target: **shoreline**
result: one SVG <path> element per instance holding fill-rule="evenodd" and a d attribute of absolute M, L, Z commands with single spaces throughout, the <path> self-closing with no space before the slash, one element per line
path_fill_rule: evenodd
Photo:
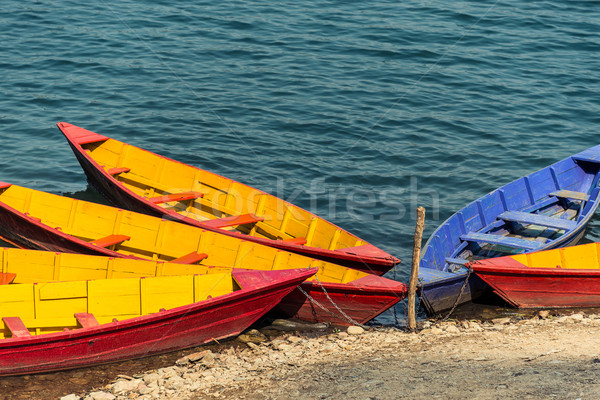
<path fill-rule="evenodd" d="M 420 323 L 420 333 L 411 333 L 395 328 L 370 327 L 365 331 L 359 327 L 321 331 L 273 331 L 272 327 L 262 328 L 266 336 L 258 332 L 243 335 L 225 345 L 194 348 L 170 366 L 151 370 L 139 374 L 115 376 L 111 382 L 83 393 L 77 392 L 59 398 L 64 400 L 157 399 L 191 400 L 232 398 L 253 400 L 298 398 L 307 399 L 349 398 L 354 399 L 437 398 L 539 398 L 600 398 L 600 384 L 596 380 L 600 356 L 597 333 L 600 328 L 600 314 L 553 315 L 547 310 L 529 316 L 517 315 L 485 321 L 470 319 L 444 321 L 427 320 Z"/>

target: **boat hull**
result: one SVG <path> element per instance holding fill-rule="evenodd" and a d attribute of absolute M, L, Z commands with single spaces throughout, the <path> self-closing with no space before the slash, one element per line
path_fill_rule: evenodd
<path fill-rule="evenodd" d="M 384 287 L 378 282 L 365 277 L 357 280 L 351 285 L 330 284 L 316 281 L 308 281 L 303 283 L 283 299 L 275 308 L 273 314 L 288 317 L 292 317 L 315 322 L 328 322 L 338 325 L 346 325 L 363 324 L 379 315 L 402 299 L 406 296 L 406 286 L 398 282 L 396 285 Z"/>
<path fill-rule="evenodd" d="M 93 133 L 65 123 L 59 123 L 58 127 L 67 139 L 71 148 L 85 173 L 90 184 L 114 205 L 129 210 L 176 221 L 229 236 L 239 237 L 239 234 L 233 231 L 214 228 L 194 219 L 166 209 L 149 201 L 126 188 L 97 164 L 83 149 L 76 141 L 75 136 L 69 132 L 75 128 L 93 135 Z M 245 240 L 318 259 L 380 276 L 389 271 L 394 265 L 398 264 L 400 260 L 371 245 L 362 246 L 352 249 L 329 250 L 324 248 L 301 245 L 281 240 L 272 240 L 264 238 L 251 236 L 244 236 Z M 163 156 L 162 158 L 167 160 L 172 161 Z"/>
<path fill-rule="evenodd" d="M 423 248 L 420 261 L 419 288 L 427 314 L 438 314 L 455 305 L 475 299 L 485 291 L 487 284 L 474 276 L 470 277 L 460 298 L 459 293 L 466 278 L 466 270 L 463 265 L 472 260 L 500 257 L 508 255 L 553 249 L 576 244 L 583 237 L 587 225 L 599 205 L 600 146 L 595 146 L 510 183 L 474 201 L 444 221 L 433 233 Z"/>
<path fill-rule="evenodd" d="M 469 276 L 467 284 L 463 287 L 467 274 L 466 270 L 460 273 L 445 273 L 437 271 L 425 271 L 432 273 L 441 273 L 445 275 L 443 279 L 426 284 L 419 287 L 419 293 L 422 305 L 428 315 L 437 315 L 452 308 L 455 304 L 460 305 L 476 299 L 485 293 L 489 288 L 488 283 L 472 272 Z M 557 243 L 553 248 L 575 245 L 580 241 L 584 234 L 584 228 L 572 240 L 565 244 Z M 461 295 L 461 288 L 463 291 Z"/>
<path fill-rule="evenodd" d="M 301 282 L 314 273 L 314 269 L 269 272 L 265 274 L 270 276 L 268 280 L 260 279 L 261 271 L 233 271 L 239 283 L 250 288 L 204 301 L 149 315 L 87 328 L 76 329 L 62 332 L 28 337 L 17 337 L 0 340 L 0 375 L 17 375 L 53 371 L 101 364 L 152 355 L 200 345 L 239 334 L 268 311 Z"/>
<path fill-rule="evenodd" d="M 549 270 L 545 268 L 531 268 L 523 269 L 507 267 L 503 268 L 483 267 L 476 267 L 477 274 L 492 287 L 495 292 L 511 305 L 520 308 L 559 308 L 582 307 L 600 307 L 600 271 L 588 270 Z"/>

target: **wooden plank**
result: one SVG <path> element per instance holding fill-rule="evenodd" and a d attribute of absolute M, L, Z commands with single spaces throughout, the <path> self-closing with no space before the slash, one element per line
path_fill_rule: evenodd
<path fill-rule="evenodd" d="M 577 226 L 577 222 L 570 220 L 550 217 L 538 214 L 535 214 L 517 211 L 506 211 L 497 217 L 503 220 L 525 224 L 529 224 L 553 228 L 565 230 L 572 230 Z"/>
<path fill-rule="evenodd" d="M 93 314 L 89 313 L 75 313 L 74 315 L 79 324 L 84 328 L 90 328 L 101 325 L 97 322 L 97 321 Z"/>
<path fill-rule="evenodd" d="M 465 265 L 465 264 L 469 262 L 469 260 L 454 258 L 450 257 L 446 257 L 445 259 L 446 263 L 451 264 Z"/>
<path fill-rule="evenodd" d="M 105 248 L 113 245 L 118 244 L 130 239 L 130 237 L 125 235 L 110 235 L 103 238 L 97 239 L 91 242 L 90 243 L 97 246 Z"/>
<path fill-rule="evenodd" d="M 187 191 L 189 192 L 174 193 L 167 195 L 159 196 L 147 199 L 151 202 L 155 204 L 159 204 L 176 201 L 183 201 L 201 198 L 205 195 L 199 192 L 191 191 Z"/>
<path fill-rule="evenodd" d="M 490 234 L 486 234 L 474 232 L 469 233 L 461 236 L 461 240 L 476 242 L 483 242 L 516 248 L 521 248 L 525 249 L 532 250 L 536 249 L 542 245 L 542 243 L 536 242 L 529 240 L 511 237 Z"/>
<path fill-rule="evenodd" d="M 204 253 L 193 252 L 186 255 L 170 261 L 171 262 L 175 263 L 188 264 L 192 264 L 200 261 L 207 258 L 209 256 L 208 255 Z"/>
<path fill-rule="evenodd" d="M 129 172 L 132 169 L 125 167 L 114 167 L 116 168 L 111 168 L 105 171 L 110 175 L 117 175 L 117 174 Z"/>
<path fill-rule="evenodd" d="M 0 285 L 5 285 L 9 284 L 13 282 L 16 276 L 16 273 L 8 273 L 0 272 Z"/>
<path fill-rule="evenodd" d="M 566 190 L 559 190 L 548 194 L 551 196 L 556 196 L 554 197 L 573 199 L 573 200 L 588 201 L 590 196 L 584 193 Z"/>
<path fill-rule="evenodd" d="M 22 321 L 19 317 L 2 317 L 3 321 L 10 330 L 13 337 L 30 337 L 31 334 Z"/>
<path fill-rule="evenodd" d="M 265 219 L 252 214 L 245 214 L 241 215 L 236 215 L 223 218 L 215 219 L 201 222 L 204 225 L 209 226 L 215 228 L 220 228 L 247 224 L 259 222 L 263 221 Z"/>
<path fill-rule="evenodd" d="M 307 242 L 306 238 L 302 237 L 297 237 L 299 238 L 294 238 L 284 239 L 283 241 L 287 243 L 302 245 L 306 244 Z"/>

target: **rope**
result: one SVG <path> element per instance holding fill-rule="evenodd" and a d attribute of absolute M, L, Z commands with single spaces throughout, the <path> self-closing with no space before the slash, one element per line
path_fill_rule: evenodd
<path fill-rule="evenodd" d="M 455 301 L 453 306 L 447 315 L 440 321 L 444 321 L 448 319 L 455 309 L 456 308 L 463 293 L 472 271 L 471 268 L 467 267 L 467 274 L 460 291 Z"/>
<path fill-rule="evenodd" d="M 393 308 L 394 320 L 396 328 L 397 326 L 398 328 L 399 324 L 397 313 L 397 305 L 394 305 Z M 397 269 L 395 266 L 393 269 L 393 278 L 396 282 L 397 280 Z M 404 304 L 403 301 L 402 304 Z"/>
<path fill-rule="evenodd" d="M 368 328 L 366 326 L 356 321 L 349 316 L 332 300 L 327 291 L 320 281 L 316 276 L 315 279 L 323 291 L 329 301 L 337 310 L 344 318 L 346 321 L 353 325 L 359 326 L 364 329 Z M 299 285 L 298 288 L 309 300 L 311 302 L 316 305 L 324 311 L 329 314 L 339 319 L 339 316 L 325 307 L 313 298 L 305 291 Z"/>

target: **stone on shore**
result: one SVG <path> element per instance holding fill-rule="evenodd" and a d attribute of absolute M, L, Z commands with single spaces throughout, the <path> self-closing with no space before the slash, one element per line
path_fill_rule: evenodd
<path fill-rule="evenodd" d="M 74 394 L 71 394 L 64 396 L 59 399 L 61 400 L 79 400 L 82 398 L 79 396 Z"/>
<path fill-rule="evenodd" d="M 116 399 L 116 396 L 110 393 L 105 392 L 101 391 L 97 391 L 89 394 L 89 398 L 93 400 L 112 400 Z"/>
<path fill-rule="evenodd" d="M 360 335 L 364 333 L 365 331 L 362 327 L 358 326 L 349 326 L 347 329 L 347 333 L 350 335 Z"/>

